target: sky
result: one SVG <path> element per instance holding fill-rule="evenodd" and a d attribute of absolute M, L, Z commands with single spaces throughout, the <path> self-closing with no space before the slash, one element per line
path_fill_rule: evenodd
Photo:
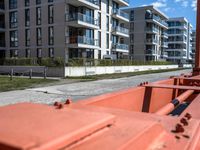
<path fill-rule="evenodd" d="M 197 0 L 128 0 L 130 1 L 130 5 L 131 7 L 135 7 L 149 5 L 153 5 L 158 8 L 158 9 L 162 11 L 169 17 L 183 17 L 187 18 L 188 21 L 192 24 L 195 29 L 196 25 L 196 6 Z"/>

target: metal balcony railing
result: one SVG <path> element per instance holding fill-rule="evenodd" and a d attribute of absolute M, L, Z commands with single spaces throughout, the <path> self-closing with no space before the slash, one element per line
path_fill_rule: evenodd
<path fill-rule="evenodd" d="M 129 19 L 129 14 L 122 11 L 118 9 L 113 9 L 113 14 L 115 14 L 127 19 Z"/>
<path fill-rule="evenodd" d="M 158 32 L 158 29 L 149 27 L 147 27 L 146 30 L 148 32 Z"/>
<path fill-rule="evenodd" d="M 115 43 L 117 44 L 113 44 L 112 48 L 115 49 L 127 50 L 128 51 L 129 50 L 129 46 L 126 44 L 121 44 Z"/>
<path fill-rule="evenodd" d="M 69 37 L 68 39 L 68 42 L 66 43 L 71 44 L 82 44 L 95 46 L 99 46 L 99 40 L 91 38 L 84 36 L 77 36 L 73 37 Z"/>
<path fill-rule="evenodd" d="M 159 17 L 155 15 L 153 15 L 149 17 L 146 17 L 146 19 L 153 19 L 157 21 L 163 25 L 167 27 L 168 27 L 168 23 L 164 20 L 163 20 Z"/>
<path fill-rule="evenodd" d="M 78 13 L 72 13 L 68 15 L 68 21 L 80 21 L 90 24 L 98 26 L 99 24 L 98 23 L 98 19 L 93 18 L 95 17 L 88 16 L 84 14 Z"/>
<path fill-rule="evenodd" d="M 114 27 L 113 26 L 113 31 L 120 32 L 120 33 L 129 34 L 129 30 L 125 28 L 118 26 Z"/>

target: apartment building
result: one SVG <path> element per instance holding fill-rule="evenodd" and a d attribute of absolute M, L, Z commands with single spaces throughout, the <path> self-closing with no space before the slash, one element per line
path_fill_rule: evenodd
<path fill-rule="evenodd" d="M 168 34 L 168 50 L 167 48 L 168 56 L 167 61 L 169 61 L 177 63 L 183 63 L 190 62 L 192 59 L 191 55 L 192 51 L 191 46 L 192 48 L 191 42 L 192 26 L 188 21 L 186 18 L 182 17 L 178 18 L 170 18 L 168 21 L 168 27 L 169 25 Z"/>
<path fill-rule="evenodd" d="M 129 0 L 0 0 L 0 57 L 36 57 L 40 58 L 45 57 L 63 57 L 67 62 L 69 58 L 89 58 L 102 59 L 105 55 L 114 56 L 117 58 L 123 58 L 128 56 L 128 44 L 124 43 L 129 36 L 129 32 L 128 28 L 129 16 L 119 8 L 129 6 Z"/>
<path fill-rule="evenodd" d="M 192 36 L 192 42 L 191 40 L 192 47 L 192 51 L 191 56 L 194 63 L 195 58 L 196 44 L 196 32 L 194 29 L 192 32 L 191 38 Z"/>
<path fill-rule="evenodd" d="M 130 30 L 130 38 L 129 43 L 130 51 L 129 56 L 130 54 L 130 59 L 134 60 L 145 61 L 153 61 L 164 60 L 167 56 L 166 52 L 168 35 L 167 34 L 168 25 L 166 21 L 167 21 L 168 17 L 163 13 L 159 10 L 153 6 L 143 6 L 145 7 L 141 7 L 126 9 L 125 11 L 129 13 L 130 17 L 130 22 L 129 26 Z"/>

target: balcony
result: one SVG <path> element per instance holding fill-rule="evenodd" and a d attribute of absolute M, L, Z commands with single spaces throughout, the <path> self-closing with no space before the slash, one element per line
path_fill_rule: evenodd
<path fill-rule="evenodd" d="M 78 7 L 82 6 L 92 9 L 97 10 L 101 7 L 99 7 L 100 5 L 99 4 L 99 0 L 66 0 L 68 4 L 72 4 L 73 6 L 77 6 Z"/>
<path fill-rule="evenodd" d="M 128 53 L 129 51 L 129 46 L 126 44 L 121 44 L 117 43 L 112 45 L 112 50 L 115 51 L 120 52 L 124 52 Z"/>
<path fill-rule="evenodd" d="M 169 32 L 168 35 L 171 36 L 183 35 L 187 36 L 187 32 L 183 31 L 178 31 L 180 32 L 176 31 L 174 32 Z"/>
<path fill-rule="evenodd" d="M 147 33 L 151 33 L 156 34 L 158 33 L 158 29 L 150 27 L 147 27 L 146 30 Z"/>
<path fill-rule="evenodd" d="M 168 48 L 168 43 L 166 42 L 162 42 L 161 46 L 164 48 Z"/>
<path fill-rule="evenodd" d="M 153 56 L 157 55 L 156 50 L 154 49 L 147 49 L 145 53 L 145 54 L 149 56 Z"/>
<path fill-rule="evenodd" d="M 86 14 L 76 13 L 70 13 L 72 14 L 66 15 L 66 20 L 68 25 L 71 26 L 79 28 L 83 27 L 88 28 L 95 29 L 99 29 L 99 23 L 98 19 L 96 19 L 90 16 L 84 15 Z"/>
<path fill-rule="evenodd" d="M 167 32 L 163 32 L 161 35 L 161 37 L 166 38 L 168 38 L 168 33 Z"/>
<path fill-rule="evenodd" d="M 118 26 L 114 27 L 113 27 L 112 31 L 114 32 L 111 32 L 115 35 L 117 35 L 125 37 L 129 37 L 129 30 L 125 28 Z"/>
<path fill-rule="evenodd" d="M 129 0 L 112 0 L 115 1 L 117 3 L 122 7 L 128 7 L 129 5 Z"/>
<path fill-rule="evenodd" d="M 166 52 L 164 52 L 160 55 L 164 58 L 167 58 L 168 57 L 168 53 Z"/>
<path fill-rule="evenodd" d="M 152 17 L 146 17 L 147 22 L 148 21 L 152 21 L 156 23 L 158 25 L 163 27 L 164 28 L 168 29 L 168 25 L 166 21 L 161 19 L 161 18 L 155 15 L 150 16 Z"/>
<path fill-rule="evenodd" d="M 73 48 L 83 48 L 94 49 L 98 49 L 99 47 L 99 40 L 91 38 L 84 36 L 77 36 L 73 37 L 68 37 L 66 42 L 68 47 Z"/>
<path fill-rule="evenodd" d="M 168 43 L 172 44 L 174 43 L 177 44 L 175 43 L 180 44 L 187 44 L 187 41 L 184 39 L 168 39 Z"/>
<path fill-rule="evenodd" d="M 151 44 L 149 45 L 154 45 L 158 44 L 158 40 L 151 38 L 150 39 L 146 39 L 145 41 L 147 45 Z"/>
<path fill-rule="evenodd" d="M 113 17 L 117 19 L 119 19 L 126 22 L 129 22 L 129 14 L 122 11 L 118 9 L 113 9 Z"/>

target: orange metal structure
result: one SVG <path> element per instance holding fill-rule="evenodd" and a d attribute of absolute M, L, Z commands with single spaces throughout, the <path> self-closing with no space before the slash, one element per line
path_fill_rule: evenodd
<path fill-rule="evenodd" d="M 53 106 L 44 105 L 40 104 L 24 103 L 0 107 L 0 150 L 103 150 L 191 150 L 200 150 L 200 78 L 199 74 L 200 62 L 200 38 L 200 10 L 198 9 L 197 34 L 197 49 L 196 62 L 193 74 L 183 75 L 152 83 L 142 83 L 137 87 L 117 92 L 107 94 L 80 101 L 75 103 L 68 99 L 65 103 L 56 102 Z M 200 0 L 198 0 L 198 8 L 200 7 Z"/>

